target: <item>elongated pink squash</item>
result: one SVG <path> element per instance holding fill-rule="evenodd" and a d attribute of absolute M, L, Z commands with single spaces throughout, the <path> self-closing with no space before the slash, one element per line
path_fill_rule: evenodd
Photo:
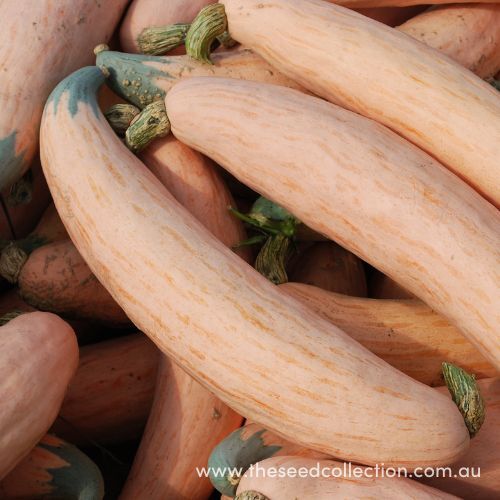
<path fill-rule="evenodd" d="M 173 133 L 179 140 L 210 157 L 250 187 L 287 209 L 308 226 L 329 237 L 394 279 L 452 322 L 498 368 L 500 364 L 500 212 L 471 188 L 424 152 L 380 124 L 316 98 L 282 87 L 226 79 L 194 78 L 178 83 L 167 95 L 166 102 Z"/>
<path fill-rule="evenodd" d="M 363 8 L 373 8 L 394 6 L 403 7 L 418 5 L 422 5 L 422 0 L 324 0 L 327 2 L 333 3 L 354 9 Z M 454 0 L 434 0 L 433 5 L 456 3 Z M 483 3 L 497 3 L 493 0 L 487 0 Z M 478 2 L 483 2 L 483 0 L 478 0 Z M 474 0 L 470 3 L 475 3 Z"/>
<path fill-rule="evenodd" d="M 0 121 L 0 189 L 7 187 L 19 178 L 29 166 L 37 150 L 39 126 L 45 100 L 58 82 L 73 71 L 91 62 L 93 47 L 110 37 L 129 0 L 108 0 L 104 3 L 96 0 L 23 0 L 22 2 L 4 1 L 0 3 L 0 17 L 2 24 L 0 35 L 0 66 L 2 70 L 0 78 L 0 106 L 2 110 Z"/>
<path fill-rule="evenodd" d="M 237 490 L 238 495 L 248 491 L 255 491 L 272 500 L 288 500 L 292 498 L 308 498 L 318 500 L 326 500 L 334 498 L 359 498 L 397 500 L 434 500 L 443 499 L 450 500 L 460 498 L 421 484 L 406 478 L 374 477 L 374 471 L 367 472 L 371 476 L 349 476 L 347 470 L 349 464 L 328 460 L 317 460 L 312 458 L 288 456 L 270 458 L 258 463 L 243 476 Z"/>
<path fill-rule="evenodd" d="M 460 332 L 421 301 L 415 300 L 378 300 L 353 297 L 330 292 L 315 287 L 297 283 L 288 283 L 279 286 L 283 291 L 295 298 L 349 334 L 358 342 L 393 366 L 415 379 L 428 385 L 435 386 L 443 385 L 442 370 L 443 361 L 454 363 L 480 378 L 490 377 L 496 375 L 496 370 Z"/>
<path fill-rule="evenodd" d="M 477 3 L 479 4 L 452 5 L 442 6 L 425 12 L 407 21 L 398 27 L 399 30 L 447 55 L 482 78 L 493 77 L 500 69 L 500 4 L 496 3 L 487 4 Z"/>
<path fill-rule="evenodd" d="M 21 315 L 0 328 L 0 399 L 2 403 L 0 414 L 0 479 L 10 472 L 30 451 L 47 431 L 57 415 L 68 384 L 76 369 L 78 362 L 78 348 L 74 332 L 68 324 L 53 314 L 35 312 Z"/>
<path fill-rule="evenodd" d="M 168 25 L 179 23 L 190 23 L 202 8 L 212 3 L 217 3 L 212 0 L 170 0 L 166 2 L 163 0 L 133 0 L 122 23 L 120 31 L 120 43 L 123 51 L 133 53 L 139 53 L 139 48 L 137 42 L 137 38 L 145 28 Z"/>
<path fill-rule="evenodd" d="M 342 7 L 320 0 L 220 0 L 225 7 L 231 36 L 259 54 L 278 70 L 314 93 L 339 105 L 383 123 L 431 154 L 452 171 L 461 177 L 495 205 L 500 208 L 500 164 L 498 160 L 498 145 L 500 141 L 500 98 L 495 89 L 447 57 L 404 34 Z"/>
<path fill-rule="evenodd" d="M 469 437 L 461 415 L 451 400 L 399 372 L 359 345 L 343 332 L 284 294 L 217 240 L 176 201 L 153 175 L 117 138 L 98 109 L 95 95 L 104 78 L 97 67 L 79 70 L 59 84 L 46 105 L 41 132 L 42 163 L 54 201 L 71 237 L 95 274 L 124 309 L 134 323 L 156 343 L 160 349 L 236 411 L 299 443 L 326 453 L 364 463 L 406 464 L 409 468 L 455 461 L 468 447 Z"/>
<path fill-rule="evenodd" d="M 128 336 L 82 347 L 80 354 L 80 362 L 75 376 L 70 384 L 59 413 L 59 417 L 52 428 L 52 432 L 76 444 L 88 445 L 94 441 L 101 444 L 114 443 L 139 437 L 146 423 L 152 402 L 159 359 L 159 352 L 149 339 L 140 333 Z"/>

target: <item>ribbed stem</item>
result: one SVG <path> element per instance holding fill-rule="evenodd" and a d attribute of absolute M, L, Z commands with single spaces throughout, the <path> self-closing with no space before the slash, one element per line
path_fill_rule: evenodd
<path fill-rule="evenodd" d="M 184 43 L 190 24 L 179 23 L 167 26 L 145 28 L 141 33 L 137 39 L 137 42 L 140 50 L 143 54 L 156 55 L 161 55 L 170 51 Z"/>
<path fill-rule="evenodd" d="M 270 500 L 269 498 L 262 494 L 256 491 L 252 490 L 248 490 L 241 493 L 234 497 L 234 500 Z"/>
<path fill-rule="evenodd" d="M 255 261 L 255 269 L 273 283 L 277 285 L 288 282 L 288 278 L 286 270 L 286 265 L 290 256 L 291 248 L 291 238 L 283 234 L 277 234 L 269 237 L 262 247 Z"/>
<path fill-rule="evenodd" d="M 19 275 L 24 265 L 28 258 L 28 253 L 18 246 L 15 242 L 10 242 L 2 251 L 0 257 L 0 275 L 5 278 L 8 282 L 13 284 L 17 283 Z"/>
<path fill-rule="evenodd" d="M 157 137 L 167 136 L 170 131 L 170 122 L 168 118 L 163 100 L 158 100 L 147 106 L 136 116 L 127 130 L 125 136 L 125 143 L 130 150 L 136 153 L 145 148 L 151 141 Z"/>
<path fill-rule="evenodd" d="M 462 415 L 471 437 L 474 437 L 480 429 L 485 419 L 485 404 L 474 376 L 469 374 L 457 366 L 446 362 L 442 364 L 442 368 L 444 379 L 452 398 Z"/>
<path fill-rule="evenodd" d="M 26 313 L 26 311 L 18 310 L 13 310 L 1 316 L 0 317 L 0 326 L 4 326 L 5 324 L 21 315 Z"/>
<path fill-rule="evenodd" d="M 33 186 L 33 182 L 32 173 L 30 169 L 24 176 L 11 186 L 8 197 L 6 201 L 9 206 L 17 206 L 23 204 L 29 204 L 32 200 Z"/>
<path fill-rule="evenodd" d="M 140 109 L 133 105 L 129 104 L 123 104 L 119 103 L 112 106 L 107 109 L 104 114 L 108 122 L 117 135 L 121 137 L 125 137 L 125 133 L 136 116 L 140 113 Z"/>
<path fill-rule="evenodd" d="M 225 31 L 222 35 L 218 36 L 217 39 L 222 46 L 227 49 L 233 48 L 237 43 L 230 35 L 228 31 Z"/>
<path fill-rule="evenodd" d="M 205 63 L 212 64 L 210 57 L 210 52 L 212 44 L 216 38 L 223 35 L 227 30 L 227 20 L 225 12 L 225 8 L 223 4 L 215 3 L 203 8 L 193 22 L 187 34 L 185 42 L 186 52 L 190 57 Z"/>

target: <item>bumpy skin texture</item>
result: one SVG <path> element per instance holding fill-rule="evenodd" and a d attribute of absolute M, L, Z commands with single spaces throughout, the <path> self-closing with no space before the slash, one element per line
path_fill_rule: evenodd
<path fill-rule="evenodd" d="M 2 110 L 0 118 L 0 189 L 7 187 L 19 178 L 29 166 L 37 150 L 40 121 L 45 101 L 56 83 L 76 69 L 93 61 L 92 47 L 109 39 L 129 0 L 108 0 L 104 2 L 97 0 L 23 0 L 22 2 L 6 1 L 0 3 L 0 17 L 2 24 L 0 35 L 0 66 L 2 70 L 0 81 L 0 106 Z"/>
<path fill-rule="evenodd" d="M 431 478 L 423 480 L 426 484 L 464 498 L 472 498 L 476 500 L 490 500 L 498 495 L 500 488 L 500 378 L 493 378 L 478 381 L 481 393 L 486 403 L 486 414 L 485 421 L 480 431 L 471 442 L 471 446 L 467 453 L 458 461 L 453 464 L 453 470 L 457 471 L 462 467 L 468 467 L 476 477 L 480 468 L 480 477 L 458 478 Z M 445 395 L 448 389 L 443 387 L 438 389 Z"/>
<path fill-rule="evenodd" d="M 81 319 L 88 319 L 113 325 L 124 325 L 130 322 L 127 316 L 93 274 L 71 240 L 63 240 L 47 244 L 33 251 L 24 265 L 19 275 L 18 284 L 20 294 L 27 303 L 41 310 L 49 311 L 72 318 Z"/>
<path fill-rule="evenodd" d="M 79 367 L 69 387 L 57 419 L 52 431 L 75 444 L 88 444 L 92 440 L 101 443 L 114 443 L 139 437 L 145 425 L 152 404 L 160 353 L 149 339 L 140 333 L 117 339 L 86 346 L 81 348 Z"/>
<path fill-rule="evenodd" d="M 71 327 L 59 317 L 49 313 L 34 312 L 21 315 L 0 328 L 0 399 L 2 403 L 0 414 L 0 479 L 13 469 L 29 452 L 47 431 L 57 415 L 67 387 L 76 369 L 78 362 L 78 348 L 75 335 Z"/>
<path fill-rule="evenodd" d="M 500 4 L 469 4 L 444 6 L 430 10 L 414 17 L 398 27 L 399 30 L 428 45 L 437 49 L 450 57 L 482 78 L 493 77 L 500 69 Z"/>
<path fill-rule="evenodd" d="M 104 495 L 104 483 L 100 470 L 87 456 L 76 447 L 55 436 L 47 434 L 41 440 L 30 452 L 28 456 L 17 465 L 0 483 L 0 497 L 12 500 L 22 500 L 40 498 L 64 499 L 77 498 L 83 500 L 101 500 Z"/>
<path fill-rule="evenodd" d="M 208 497 L 212 488 L 207 478 L 198 478 L 195 467 L 205 467 L 212 448 L 223 437 L 241 424 L 243 418 L 224 405 L 220 400 L 181 369 L 171 363 L 167 357 L 162 357 L 155 399 L 139 450 L 121 496 L 122 500 L 138 498 L 144 496 L 150 499 L 178 498 L 203 499 Z M 228 212 L 228 206 L 234 206 L 234 201 L 211 160 L 184 145 L 171 136 L 157 141 L 140 154 L 143 161 L 173 196 L 217 238 L 230 248 L 247 238 L 241 222 Z M 248 252 L 243 252 L 240 256 L 248 258 Z"/>
<path fill-rule="evenodd" d="M 168 93 L 166 101 L 173 132 L 179 140 L 210 157 L 250 187 L 284 207 L 311 228 L 329 237 L 394 279 L 448 319 L 461 330 L 493 365 L 500 367 L 500 226 L 500 212 L 466 184 L 424 152 L 380 124 L 316 98 L 282 87 L 233 80 L 198 78 L 180 82 Z"/>
<path fill-rule="evenodd" d="M 496 370 L 460 332 L 425 304 L 417 300 L 380 300 L 351 297 L 330 292 L 312 286 L 296 283 L 288 283 L 280 286 L 281 290 L 300 301 L 350 335 L 358 342 L 393 366 L 420 382 L 433 386 L 443 385 L 442 370 L 443 359 L 456 364 L 480 378 L 490 377 L 496 375 Z"/>
<path fill-rule="evenodd" d="M 231 36 L 263 57 L 278 70 L 314 93 L 343 107 L 383 123 L 434 156 L 449 169 L 465 180 L 492 203 L 500 207 L 500 164 L 498 160 L 498 145 L 500 141 L 500 98 L 497 91 L 490 85 L 444 55 L 404 34 L 342 7 L 320 0 L 220 0 L 225 6 Z"/>
<path fill-rule="evenodd" d="M 347 335 L 280 291 L 215 238 L 179 204 L 137 158 L 122 145 L 98 110 L 94 94 L 104 79 L 97 68 L 84 68 L 61 83 L 46 106 L 42 127 L 42 163 L 55 203 L 72 239 L 93 271 L 140 329 L 153 339 L 160 349 L 236 411 L 301 444 L 343 458 L 365 463 L 406 464 L 410 469 L 418 465 L 447 463 L 457 459 L 468 447 L 469 437 L 461 415 L 452 401 L 399 372 L 356 343 Z M 73 166 L 70 172 L 66 167 L 69 161 Z"/>
<path fill-rule="evenodd" d="M 133 53 L 138 53 L 139 49 L 137 43 L 137 38 L 145 28 L 156 26 L 160 26 L 169 25 L 177 23 L 190 23 L 202 8 L 210 4 L 215 3 L 214 0 L 170 0 L 166 3 L 165 0 L 134 0 L 129 8 L 121 26 L 120 33 L 120 43 L 123 51 Z"/>
<path fill-rule="evenodd" d="M 270 473 L 266 478 L 262 471 L 259 478 L 256 474 L 251 478 L 250 471 L 242 477 L 237 492 L 238 494 L 250 490 L 256 491 L 273 500 L 288 500 L 292 498 L 313 498 L 317 500 L 328 500 L 334 498 L 360 498 L 374 500 L 382 498 L 389 500 L 434 500 L 443 499 L 450 500 L 459 498 L 432 488 L 428 487 L 406 478 L 372 478 L 364 477 L 358 478 L 346 476 L 338 477 L 314 477 L 309 476 L 301 477 L 296 473 L 296 477 L 272 477 Z M 298 471 L 302 467 L 312 470 L 319 465 L 319 470 L 326 469 L 330 472 L 334 467 L 343 470 L 343 464 L 332 460 L 318 460 L 311 458 L 288 456 L 272 457 L 261 462 L 257 465 L 263 469 L 275 468 L 284 471 L 289 468 L 294 468 Z"/>

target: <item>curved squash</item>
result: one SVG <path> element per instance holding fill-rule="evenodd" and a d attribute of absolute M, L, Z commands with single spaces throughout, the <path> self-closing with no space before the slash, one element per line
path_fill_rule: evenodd
<path fill-rule="evenodd" d="M 76 374 L 69 386 L 57 418 L 51 431 L 76 444 L 88 444 L 93 441 L 103 444 L 114 443 L 139 437 L 145 425 L 152 403 L 159 358 L 159 350 L 141 333 L 82 347 L 80 353 L 80 361 Z"/>
<path fill-rule="evenodd" d="M 366 297 L 367 289 L 365 273 L 362 261 L 339 245 L 333 242 L 318 242 L 306 250 L 294 265 L 290 277 L 290 281 L 313 285 L 326 290 L 342 294 L 360 297 Z"/>
<path fill-rule="evenodd" d="M 58 82 L 77 68 L 90 63 L 94 46 L 110 37 L 128 1 L 124 0 L 108 0 L 105 4 L 92 0 L 26 0 L 22 2 L 5 1 L 0 3 L 0 17 L 2 24 L 0 35 L 0 67 L 2 67 L 0 99 L 1 116 L 0 121 L 0 191 L 15 182 L 28 168 L 37 150 L 39 127 L 45 100 Z"/>
<path fill-rule="evenodd" d="M 288 456 L 268 458 L 254 466 L 268 471 L 268 476 L 261 472 L 259 478 L 255 472 L 252 478 L 249 471 L 245 474 L 239 483 L 237 494 L 241 494 L 246 491 L 257 491 L 266 498 L 274 500 L 288 500 L 292 498 L 299 498 L 321 500 L 326 500 L 334 498 L 382 498 L 386 500 L 412 500 L 416 498 L 420 500 L 450 500 L 459 498 L 406 478 L 374 477 L 353 477 L 344 472 L 344 468 L 350 465 L 330 460 L 317 460 L 312 458 Z M 296 473 L 302 468 L 313 471 L 310 475 L 301 475 Z M 286 471 L 292 467 L 295 471 L 295 477 L 286 477 Z M 276 469 L 278 475 L 272 475 L 270 468 Z M 323 477 L 331 472 L 334 468 L 336 471 L 328 477 Z M 317 467 L 320 472 L 319 476 L 314 475 Z M 237 496 L 238 500 L 245 498 Z M 338 476 L 339 471 L 342 475 Z"/>
<path fill-rule="evenodd" d="M 439 50 L 482 78 L 493 77 L 500 69 L 500 4 L 496 3 L 486 4 L 480 4 L 452 5 L 443 6 L 429 10 L 409 20 L 397 28 L 399 30 L 428 45 Z"/>
<path fill-rule="evenodd" d="M 174 135 L 187 145 L 207 155 L 253 189 L 282 206 L 309 227 L 327 236 L 397 281 L 457 326 L 493 365 L 500 368 L 500 230 L 500 212 L 471 188 L 428 155 L 380 124 L 321 100 L 287 88 L 238 80 L 211 78 L 194 78 L 180 82 L 167 94 L 166 104 Z"/>
<path fill-rule="evenodd" d="M 124 312 L 95 277 L 71 240 L 64 240 L 41 246 L 32 252 L 19 273 L 17 281 L 20 295 L 27 303 L 36 308 L 60 314 L 70 318 L 87 319 L 113 325 L 128 325 L 130 321 Z"/>
<path fill-rule="evenodd" d="M 393 366 L 417 380 L 431 386 L 443 385 L 441 365 L 444 360 L 459 365 L 467 371 L 473 373 L 479 378 L 491 377 L 497 373 L 495 369 L 460 332 L 419 300 L 380 300 L 352 297 L 330 292 L 311 286 L 295 283 L 288 283 L 279 286 L 283 291 L 300 301 L 350 335 L 358 342 Z"/>
<path fill-rule="evenodd" d="M 179 204 L 147 169 L 117 138 L 98 109 L 95 95 L 104 78 L 97 67 L 81 69 L 59 84 L 46 105 L 41 132 L 42 165 L 55 203 L 72 239 L 91 268 L 139 328 L 152 338 L 159 348 L 236 411 L 306 446 L 337 456 L 365 463 L 405 464 L 410 468 L 453 461 L 467 449 L 469 438 L 461 414 L 450 400 L 392 368 L 355 342 L 347 335 L 283 293 L 235 255 L 214 237 Z M 252 377 L 246 368 L 250 361 Z"/>
<path fill-rule="evenodd" d="M 58 499 L 101 500 L 104 496 L 104 482 L 100 470 L 90 459 L 75 446 L 62 440 L 55 436 L 46 434 L 31 452 L 0 482 L 0 497 L 11 500 L 42 499 Z"/>
<path fill-rule="evenodd" d="M 78 362 L 78 348 L 76 338 L 73 331 L 69 325 L 53 314 L 35 312 L 20 315 L 0 328 L 0 399 L 2 403 L 2 410 L 0 414 L 0 479 L 7 475 L 31 450 L 47 431 L 57 415 L 67 387 L 76 369 Z"/>
<path fill-rule="evenodd" d="M 497 92 L 488 84 L 445 56 L 406 35 L 342 7 L 317 0 L 220 0 L 225 7 L 231 37 L 263 56 L 276 69 L 323 98 L 382 123 L 425 150 L 463 179 L 494 204 L 500 208 L 500 165 L 498 161 L 498 145 L 500 141 L 500 99 Z"/>

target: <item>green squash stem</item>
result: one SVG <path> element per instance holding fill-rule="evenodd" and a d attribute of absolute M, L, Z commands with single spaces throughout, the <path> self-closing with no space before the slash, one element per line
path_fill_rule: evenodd
<path fill-rule="evenodd" d="M 137 42 L 141 53 L 151 55 L 161 55 L 167 53 L 185 42 L 186 36 L 190 27 L 190 24 L 179 23 L 167 26 L 145 28 L 137 38 Z"/>
<path fill-rule="evenodd" d="M 262 494 L 256 491 L 252 490 L 248 490 L 243 492 L 234 497 L 234 500 L 270 500 L 269 498 Z"/>
<path fill-rule="evenodd" d="M 485 404 L 474 376 L 455 365 L 446 362 L 442 364 L 442 368 L 444 379 L 453 400 L 460 411 L 463 417 L 471 438 L 477 434 L 483 424 L 485 417 Z"/>
<path fill-rule="evenodd" d="M 291 243 L 291 238 L 283 234 L 279 234 L 268 237 L 258 254 L 254 266 L 257 271 L 273 283 L 277 285 L 288 282 L 288 278 L 286 270 L 286 265 L 291 255 L 292 248 Z"/>
<path fill-rule="evenodd" d="M 107 109 L 104 114 L 108 122 L 117 135 L 123 138 L 132 121 L 141 112 L 135 105 L 119 103 L 112 106 Z"/>

